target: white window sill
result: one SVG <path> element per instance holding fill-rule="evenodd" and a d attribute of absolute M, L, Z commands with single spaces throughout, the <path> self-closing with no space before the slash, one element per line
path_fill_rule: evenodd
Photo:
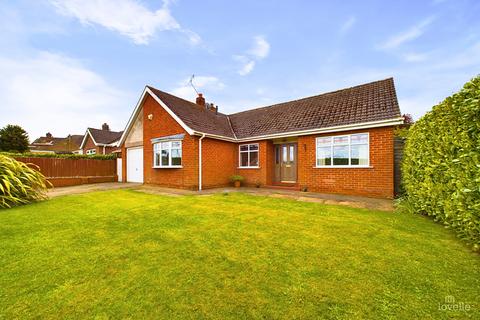
<path fill-rule="evenodd" d="M 254 166 L 256 167 L 237 167 L 237 169 L 260 169 L 260 167 L 258 166 Z"/>
<path fill-rule="evenodd" d="M 183 168 L 183 166 L 181 165 L 177 166 L 155 166 L 151 167 L 154 169 L 174 169 Z"/>
<path fill-rule="evenodd" d="M 341 165 L 338 165 L 334 166 L 315 166 L 312 168 L 325 169 L 339 169 L 343 168 L 343 169 L 347 168 L 352 169 L 358 169 L 373 168 L 373 166 L 357 166 Z"/>

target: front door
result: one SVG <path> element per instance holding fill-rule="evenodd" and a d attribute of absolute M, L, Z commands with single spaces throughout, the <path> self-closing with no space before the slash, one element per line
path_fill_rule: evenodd
<path fill-rule="evenodd" d="M 277 176 L 277 181 L 289 183 L 295 183 L 297 180 L 297 143 L 290 143 L 288 144 L 277 145 L 280 161 L 279 180 Z"/>

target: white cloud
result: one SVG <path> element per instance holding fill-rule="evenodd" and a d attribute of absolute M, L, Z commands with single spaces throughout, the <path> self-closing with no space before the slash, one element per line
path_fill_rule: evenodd
<path fill-rule="evenodd" d="M 99 25 L 129 38 L 136 44 L 148 44 L 158 31 L 176 30 L 185 33 L 192 44 L 196 44 L 200 43 L 200 37 L 192 31 L 182 28 L 176 20 L 171 14 L 169 7 L 170 1 L 164 1 L 163 5 L 160 9 L 153 11 L 149 9 L 136 0 L 49 0 L 56 7 L 58 12 L 64 15 L 76 18 L 84 25 Z"/>
<path fill-rule="evenodd" d="M 253 43 L 252 47 L 248 50 L 246 54 L 242 55 L 234 55 L 233 59 L 240 62 L 241 66 L 238 72 L 239 75 L 244 76 L 252 72 L 256 64 L 256 62 L 265 58 L 269 55 L 270 49 L 270 45 L 263 36 L 255 36 L 253 39 Z"/>
<path fill-rule="evenodd" d="M 25 128 L 33 139 L 49 131 L 56 136 L 65 136 L 69 134 L 83 134 L 88 126 L 98 127 L 104 122 L 108 122 L 113 130 L 122 130 L 127 114 L 123 114 L 121 106 L 126 104 L 127 94 L 111 86 L 99 75 L 85 67 L 77 60 L 62 55 L 46 52 L 38 52 L 33 57 L 23 58 L 18 57 L 12 58 L 0 56 L 0 105 L 2 109 L 2 115 L 0 119 L 0 127 L 9 124 L 18 124 Z"/>
<path fill-rule="evenodd" d="M 348 18 L 342 25 L 340 29 L 340 33 L 345 33 L 351 29 L 355 24 L 357 20 L 356 17 L 352 16 L 353 17 Z"/>
<path fill-rule="evenodd" d="M 419 62 L 426 61 L 428 58 L 428 54 L 424 53 L 419 53 L 411 52 L 403 55 L 403 59 L 408 62 Z"/>
<path fill-rule="evenodd" d="M 195 76 L 193 81 L 194 85 L 199 92 L 205 93 L 206 89 L 209 92 L 217 92 L 222 90 L 225 88 L 225 84 L 221 80 L 216 77 L 212 76 Z M 189 78 L 180 82 L 177 87 L 170 91 L 175 95 L 183 98 L 190 101 L 195 101 L 196 97 L 196 94 L 189 82 L 191 78 Z M 209 97 L 206 94 L 207 103 Z"/>
<path fill-rule="evenodd" d="M 250 55 L 258 59 L 263 59 L 267 57 L 270 51 L 270 45 L 265 39 L 263 36 L 255 36 L 254 39 L 254 43 L 252 47 L 248 52 Z"/>
<path fill-rule="evenodd" d="M 244 55 L 235 55 L 234 54 L 233 59 L 241 63 L 241 68 L 237 71 L 239 75 L 241 75 L 243 76 L 248 74 L 253 71 L 253 70 L 255 66 L 255 61 L 248 57 Z"/>
<path fill-rule="evenodd" d="M 413 26 L 407 30 L 391 37 L 378 47 L 381 49 L 388 50 L 397 48 L 398 47 L 405 43 L 416 39 L 424 34 L 425 30 L 435 19 L 434 17 L 428 17 L 419 23 Z"/>
<path fill-rule="evenodd" d="M 243 66 L 238 72 L 239 74 L 243 76 L 248 74 L 253 71 L 253 70 L 255 66 L 255 61 L 250 61 L 243 65 Z"/>

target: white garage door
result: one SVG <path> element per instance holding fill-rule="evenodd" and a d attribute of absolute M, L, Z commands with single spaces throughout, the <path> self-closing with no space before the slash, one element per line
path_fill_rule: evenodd
<path fill-rule="evenodd" d="M 127 182 L 134 182 L 143 183 L 143 147 L 138 148 L 128 148 L 127 151 Z"/>

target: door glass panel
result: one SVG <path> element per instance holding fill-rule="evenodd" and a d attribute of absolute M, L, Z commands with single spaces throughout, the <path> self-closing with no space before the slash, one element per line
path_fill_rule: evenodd
<path fill-rule="evenodd" d="M 290 159 L 289 159 L 292 163 L 294 160 L 294 146 L 292 146 L 294 145 L 290 146 Z"/>
<path fill-rule="evenodd" d="M 279 164 L 280 162 L 280 150 L 278 146 L 275 149 L 275 164 Z"/>
<path fill-rule="evenodd" d="M 282 154 L 283 152 L 282 158 L 282 162 L 287 162 L 287 146 L 282 146 Z"/>

